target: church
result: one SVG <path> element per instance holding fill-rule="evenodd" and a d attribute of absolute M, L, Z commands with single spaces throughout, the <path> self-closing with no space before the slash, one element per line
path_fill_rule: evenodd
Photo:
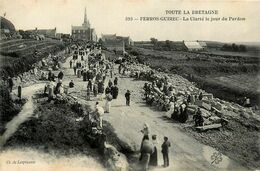
<path fill-rule="evenodd" d="M 90 23 L 87 18 L 86 9 L 85 7 L 84 21 L 82 25 L 80 26 L 72 26 L 71 38 L 74 40 L 78 40 L 91 41 L 97 42 L 97 36 L 95 32 L 95 29 L 93 28 L 91 28 Z"/>

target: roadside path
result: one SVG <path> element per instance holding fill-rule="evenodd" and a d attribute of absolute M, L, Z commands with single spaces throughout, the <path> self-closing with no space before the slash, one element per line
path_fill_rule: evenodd
<path fill-rule="evenodd" d="M 158 153 L 159 165 L 163 165 L 163 161 L 160 146 L 163 142 L 163 137 L 166 135 L 171 143 L 170 154 L 170 167 L 166 168 L 158 167 L 154 170 L 163 170 L 167 171 L 180 170 L 235 170 L 249 170 L 243 167 L 238 163 L 232 160 L 226 156 L 222 155 L 223 160 L 218 164 L 211 164 L 211 157 L 214 152 L 218 152 L 213 148 L 202 144 L 193 138 L 187 135 L 178 127 L 179 123 L 174 123 L 170 120 L 164 117 L 164 112 L 157 111 L 146 105 L 141 98 L 140 90 L 142 89 L 144 82 L 139 80 L 137 81 L 127 77 L 121 77 L 117 74 L 119 85 L 119 94 L 117 99 L 112 101 L 111 113 L 104 115 L 104 120 L 108 121 L 113 127 L 118 137 L 136 150 L 140 149 L 140 146 L 142 138 L 142 134 L 140 131 L 143 127 L 144 122 L 149 124 L 151 131 L 151 135 L 156 134 L 158 141 Z M 87 82 L 83 82 L 82 79 L 77 78 L 74 75 L 73 70 L 69 68 L 69 64 L 70 56 L 63 66 L 65 78 L 63 83 L 66 84 L 72 79 L 74 80 L 77 91 L 81 92 L 77 94 L 82 97 L 82 90 L 86 90 Z M 131 107 L 125 105 L 125 101 L 124 94 L 128 88 L 132 92 Z M 90 105 L 94 107 L 96 100 L 86 102 Z M 105 105 L 105 99 L 100 103 Z M 116 67 L 115 72 L 117 73 Z"/>

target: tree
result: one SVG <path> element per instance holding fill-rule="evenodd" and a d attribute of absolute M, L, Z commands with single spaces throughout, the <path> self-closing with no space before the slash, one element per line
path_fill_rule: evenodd
<path fill-rule="evenodd" d="M 169 49 L 170 51 L 171 47 L 171 41 L 167 40 L 165 42 L 165 47 Z"/>
<path fill-rule="evenodd" d="M 156 45 L 158 41 L 157 39 L 153 38 L 150 39 L 152 44 Z"/>
<path fill-rule="evenodd" d="M 239 45 L 239 51 L 242 52 L 246 52 L 247 50 L 245 45 Z"/>

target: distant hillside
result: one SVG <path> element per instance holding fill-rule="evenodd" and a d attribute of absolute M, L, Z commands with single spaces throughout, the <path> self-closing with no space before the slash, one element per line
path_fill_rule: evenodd
<path fill-rule="evenodd" d="M 0 28 L 3 29 L 8 29 L 12 32 L 16 31 L 15 30 L 15 27 L 12 22 L 1 16 L 0 17 Z"/>

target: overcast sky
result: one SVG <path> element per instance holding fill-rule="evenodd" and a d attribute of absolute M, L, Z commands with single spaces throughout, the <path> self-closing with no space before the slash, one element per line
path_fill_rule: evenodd
<path fill-rule="evenodd" d="M 71 33 L 71 25 L 81 25 L 84 17 L 84 7 L 87 6 L 87 15 L 92 27 L 95 29 L 99 37 L 101 33 L 106 34 L 111 34 L 115 33 L 118 35 L 129 36 L 134 40 L 148 40 L 152 37 L 162 40 L 212 40 L 229 42 L 234 41 L 242 42 L 247 41 L 260 42 L 260 1 L 223 1 L 217 0 L 191 1 L 181 0 L 177 1 L 171 0 L 0 0 L 0 7 L 1 17 L 6 11 L 6 18 L 10 20 L 15 25 L 16 29 L 34 29 L 35 27 L 42 28 L 57 28 L 57 32 L 67 33 Z M 125 21 L 125 17 L 159 17 L 165 16 L 172 17 L 177 15 L 166 15 L 164 11 L 168 9 L 173 10 L 219 10 L 219 15 L 213 17 L 244 17 L 247 21 L 237 22 L 186 22 L 182 21 L 176 22 L 168 22 L 156 21 L 158 22 Z"/>

